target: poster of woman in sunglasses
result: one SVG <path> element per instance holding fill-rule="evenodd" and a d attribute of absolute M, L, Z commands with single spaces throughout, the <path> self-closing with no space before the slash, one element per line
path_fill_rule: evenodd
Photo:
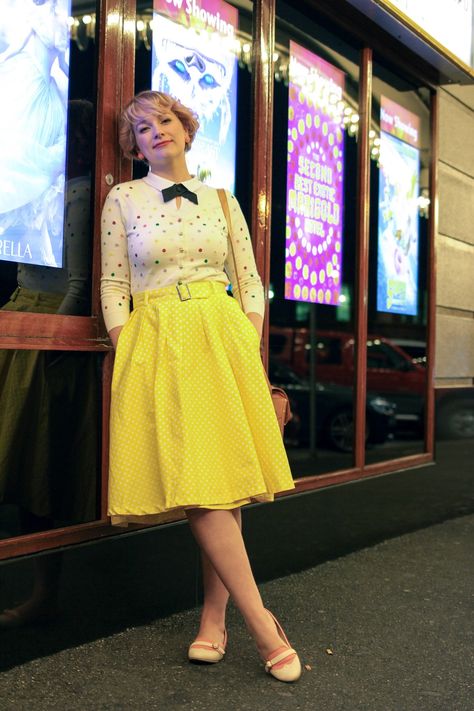
<path fill-rule="evenodd" d="M 2 111 L 0 115 L 0 259 L 61 268 L 62 262 L 62 240 L 64 201 L 64 175 L 65 171 L 69 33 L 67 21 L 69 6 L 68 0 L 3 0 L 0 21 L 0 94 L 2 98 Z"/>
<path fill-rule="evenodd" d="M 235 173 L 237 79 L 235 45 L 235 31 L 238 19 L 238 10 L 221 0 L 172 0 L 154 0 L 153 39 L 152 89 L 173 95 L 186 105 L 192 106 L 198 116 L 201 128 L 194 144 L 190 169 L 202 180 L 216 186 L 234 189 Z"/>

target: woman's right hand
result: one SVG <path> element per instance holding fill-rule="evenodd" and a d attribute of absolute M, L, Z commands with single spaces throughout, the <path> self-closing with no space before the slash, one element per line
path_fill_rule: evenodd
<path fill-rule="evenodd" d="M 123 326 L 119 326 L 115 327 L 109 331 L 109 336 L 112 342 L 113 346 L 116 351 L 117 347 L 117 344 L 121 330 L 122 330 Z"/>

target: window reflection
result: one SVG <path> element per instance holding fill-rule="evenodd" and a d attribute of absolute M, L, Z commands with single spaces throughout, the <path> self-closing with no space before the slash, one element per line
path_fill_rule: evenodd
<path fill-rule="evenodd" d="M 354 331 L 356 192 L 358 97 L 358 52 L 339 37 L 283 2 L 277 2 L 278 16 L 276 42 L 278 55 L 274 87 L 274 130 L 270 307 L 270 379 L 285 388 L 290 397 L 294 416 L 285 431 L 285 441 L 294 476 L 299 477 L 349 468 L 353 465 Z M 393 415 L 389 405 L 380 413 L 377 404 L 366 407 L 373 442 L 386 439 L 391 431 Z M 300 97 L 293 89 L 291 62 L 300 70 L 301 64 L 309 68 L 300 75 L 308 77 Z"/>
<path fill-rule="evenodd" d="M 13 350 L 0 351 L 0 482 L 0 535 L 4 537 L 94 520 L 97 512 L 98 454 L 100 424 L 99 417 L 99 356 L 95 354 L 58 351 Z"/>
<path fill-rule="evenodd" d="M 370 208 L 368 339 L 367 360 L 367 389 L 374 389 L 396 405 L 396 426 L 391 443 L 378 451 L 367 451 L 367 460 L 373 462 L 424 452 L 426 369 L 428 237 L 429 167 L 431 153 L 429 121 L 430 117 L 430 94 L 426 88 L 415 86 L 375 61 L 374 66 L 371 150 L 371 185 Z"/>
<path fill-rule="evenodd" d="M 474 440 L 474 388 L 470 387 L 454 387 L 452 388 L 439 388 L 436 392 L 435 406 L 436 416 L 435 414 L 436 435 L 439 440 Z"/>
<path fill-rule="evenodd" d="M 69 122 L 68 126 L 69 146 L 67 159 L 68 179 L 65 186 L 64 207 L 64 267 L 58 268 L 22 263 L 17 264 L 17 287 L 4 309 L 16 311 L 34 311 L 74 315 L 87 315 L 90 310 L 90 284 L 91 230 L 90 217 L 91 195 L 91 176 L 94 112 L 92 103 L 84 100 L 71 100 L 68 105 Z"/>
<path fill-rule="evenodd" d="M 99 444 L 100 356 L 92 353 L 5 349 L 0 352 L 0 537 L 7 537 L 93 520 L 97 517 L 98 448 Z M 14 81 L 18 82 L 28 122 L 44 123 L 42 130 L 61 137 L 66 148 L 62 161 L 62 190 L 53 201 L 43 201 L 38 224 L 43 224 L 45 218 L 61 225 L 63 236 L 62 262 L 53 267 L 47 258 L 40 264 L 0 260 L 0 320 L 5 313 L 23 312 L 77 316 L 90 314 L 92 244 L 91 183 L 95 152 L 95 32 L 84 36 L 75 25 L 68 43 L 62 31 L 70 22 L 64 13 L 67 3 L 46 2 L 37 12 L 54 13 L 57 20 L 48 27 L 61 30 L 44 57 L 37 45 L 24 55 L 11 52 L 11 58 L 1 63 L 2 83 L 7 72 L 11 78 L 11 91 L 15 90 Z M 41 98 L 21 85 L 21 76 L 13 75 L 15 65 L 32 64 L 42 56 L 45 60 Z M 11 125 L 18 107 L 12 106 L 2 119 L 8 123 L 4 141 L 12 140 Z M 14 37 L 1 34 L 0 48 L 14 49 Z M 25 165 L 14 156 L 8 167 L 14 172 Z M 76 16 L 85 3 L 72 1 L 72 15 Z M 23 15 L 20 23 L 24 29 L 36 15 L 33 11 L 27 18 Z M 27 212 L 36 224 L 35 205 L 30 201 Z M 42 153 L 32 150 L 30 158 L 39 162 Z M 39 19 L 30 32 L 46 28 Z M 23 9 L 34 2 L 26 0 L 17 5 Z M 55 110 L 56 100 L 61 101 L 61 110 Z M 32 69 L 27 78 L 31 82 L 34 74 Z M 8 19 L 2 15 L 0 26 Z"/>

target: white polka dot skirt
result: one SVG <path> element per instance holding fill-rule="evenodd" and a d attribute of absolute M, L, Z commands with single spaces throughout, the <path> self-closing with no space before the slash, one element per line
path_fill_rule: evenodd
<path fill-rule="evenodd" d="M 168 287 L 135 295 L 133 312 L 119 336 L 113 375 L 110 428 L 109 514 L 113 523 L 164 521 L 187 508 L 231 509 L 252 501 L 271 501 L 275 493 L 295 488 L 261 362 L 258 336 L 254 327 L 221 283 L 205 281 Z"/>

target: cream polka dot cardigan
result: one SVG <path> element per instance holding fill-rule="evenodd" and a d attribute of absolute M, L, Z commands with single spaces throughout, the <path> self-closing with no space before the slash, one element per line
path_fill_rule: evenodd
<path fill-rule="evenodd" d="M 186 282 L 212 280 L 232 285 L 232 291 L 245 313 L 254 312 L 264 316 L 264 299 L 262 283 L 257 270 L 248 228 L 237 199 L 227 191 L 234 248 L 234 254 L 228 242 L 227 225 L 216 190 L 194 178 L 182 183 L 198 196 L 198 206 L 182 197 L 179 209 L 175 200 L 164 203 L 161 191 L 174 183 L 149 172 L 146 177 L 117 185 L 108 193 L 102 213 L 101 238 L 102 267 L 101 286 L 102 307 L 107 330 L 123 325 L 128 319 L 131 307 L 130 298 L 136 293 L 173 285 L 179 281 Z"/>

